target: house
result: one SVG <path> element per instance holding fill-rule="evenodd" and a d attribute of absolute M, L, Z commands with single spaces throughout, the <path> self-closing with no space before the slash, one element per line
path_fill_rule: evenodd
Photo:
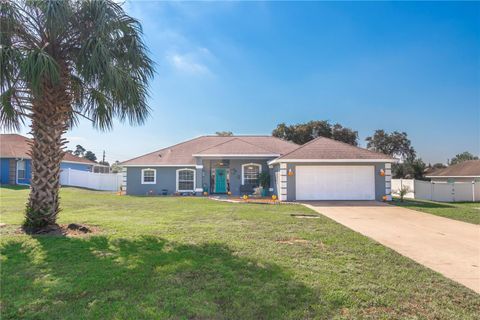
<path fill-rule="evenodd" d="M 445 168 L 435 170 L 432 172 L 427 174 L 426 177 L 431 179 L 431 181 L 436 182 L 471 182 L 480 181 L 480 160 L 467 160 L 456 164 L 449 166 Z"/>
<path fill-rule="evenodd" d="M 31 177 L 31 158 L 29 154 L 31 139 L 17 134 L 0 134 L 0 184 L 29 184 Z M 98 164 L 87 159 L 78 157 L 69 153 L 66 153 L 62 162 L 61 163 L 61 169 L 71 168 L 70 169 L 86 171 L 93 171 L 94 166 L 97 166 Z"/>
<path fill-rule="evenodd" d="M 210 194 L 221 194 L 230 193 L 234 195 L 250 194 L 259 183 L 259 173 L 268 172 L 270 176 L 270 193 L 278 196 L 280 200 L 288 201 L 303 200 L 375 200 L 390 199 L 391 165 L 395 160 L 391 157 L 337 141 L 321 137 L 301 146 L 272 136 L 202 136 L 126 161 L 122 163 L 124 175 L 124 186 L 126 193 L 134 195 L 183 193 L 192 194 L 206 192 Z"/>

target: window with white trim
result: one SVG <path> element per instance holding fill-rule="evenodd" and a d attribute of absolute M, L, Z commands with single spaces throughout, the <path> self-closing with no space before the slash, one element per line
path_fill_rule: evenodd
<path fill-rule="evenodd" d="M 258 186 L 259 184 L 259 175 L 261 172 L 261 164 L 250 163 L 242 165 L 242 184 L 245 185 L 251 185 Z"/>
<path fill-rule="evenodd" d="M 194 191 L 195 187 L 195 170 L 193 169 L 180 169 L 178 170 L 177 171 L 177 191 L 183 192 L 184 191 Z"/>
<path fill-rule="evenodd" d="M 26 177 L 26 163 L 24 160 L 20 160 L 18 161 L 17 162 L 17 179 L 25 179 Z"/>
<path fill-rule="evenodd" d="M 156 182 L 156 170 L 154 169 L 142 169 L 141 179 L 141 183 L 144 184 L 155 184 Z"/>

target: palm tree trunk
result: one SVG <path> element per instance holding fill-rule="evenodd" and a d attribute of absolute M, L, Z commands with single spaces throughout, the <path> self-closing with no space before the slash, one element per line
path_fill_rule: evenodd
<path fill-rule="evenodd" d="M 30 231 L 35 232 L 50 225 L 55 225 L 57 216 L 59 211 L 60 165 L 64 155 L 64 148 L 65 140 L 61 138 L 67 127 L 66 122 L 68 110 L 65 88 L 61 85 L 51 85 L 51 83 L 46 83 L 43 87 L 42 93 L 33 103 L 31 131 L 33 138 L 31 146 L 32 171 L 31 184 L 31 189 L 26 212 L 26 219 L 23 226 Z"/>

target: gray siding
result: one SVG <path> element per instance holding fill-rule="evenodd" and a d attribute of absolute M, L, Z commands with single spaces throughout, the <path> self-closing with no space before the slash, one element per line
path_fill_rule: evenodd
<path fill-rule="evenodd" d="M 150 192 L 155 195 L 159 195 L 162 193 L 162 189 L 167 189 L 168 195 L 176 193 L 176 170 L 183 168 L 194 169 L 196 168 L 194 166 L 190 167 L 151 167 L 156 170 L 156 184 L 142 184 L 141 177 L 141 170 L 150 167 L 127 167 L 127 189 L 126 193 L 132 195 L 146 195 Z M 197 173 L 196 180 L 197 185 L 199 180 L 198 174 Z"/>
<path fill-rule="evenodd" d="M 379 174 L 381 169 L 385 169 L 385 163 L 320 163 L 304 163 L 298 164 L 292 163 L 288 163 L 287 168 L 287 173 L 290 169 L 294 172 L 294 176 L 287 176 L 287 201 L 296 201 L 296 179 L 295 168 L 298 166 L 309 166 L 316 165 L 314 166 L 325 165 L 338 165 L 343 166 L 348 165 L 352 165 L 359 166 L 357 165 L 375 166 L 375 196 L 376 200 L 381 201 L 385 193 L 385 177 Z"/>
<path fill-rule="evenodd" d="M 156 184 L 141 184 L 141 170 L 149 167 L 127 167 L 127 194 L 134 195 L 145 195 L 150 194 L 158 195 L 162 193 L 162 189 L 166 189 L 169 195 L 176 193 L 176 170 L 184 167 L 152 167 L 156 172 Z M 228 166 L 224 166 L 230 170 L 230 190 L 233 195 L 240 195 L 240 189 L 242 177 L 242 164 L 257 163 L 262 165 L 262 172 L 266 171 L 272 173 L 267 164 L 271 159 L 230 159 Z M 185 168 L 195 169 L 196 175 L 196 188 L 201 188 L 208 191 L 210 190 L 210 182 L 211 164 L 215 165 L 219 160 L 198 160 L 197 165 L 203 165 L 203 168 L 197 168 L 194 166 Z"/>

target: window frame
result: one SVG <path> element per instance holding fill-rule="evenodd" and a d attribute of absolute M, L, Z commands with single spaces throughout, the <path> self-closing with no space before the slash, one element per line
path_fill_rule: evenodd
<path fill-rule="evenodd" d="M 181 168 L 176 170 L 176 192 L 195 192 L 196 188 L 196 170 L 191 168 Z M 186 171 L 184 170 L 193 172 L 193 188 L 190 190 L 180 190 L 179 187 L 180 180 L 179 177 L 181 171 Z M 183 180 L 181 181 L 186 181 L 190 182 L 190 180 Z"/>
<path fill-rule="evenodd" d="M 27 165 L 25 160 L 21 159 L 23 160 L 17 160 L 16 165 L 16 173 L 17 181 L 20 180 L 25 180 L 26 178 Z M 19 163 L 22 163 L 23 165 L 23 169 L 20 169 L 19 167 Z M 23 172 L 23 176 L 21 178 L 19 174 L 20 170 L 21 171 Z"/>
<path fill-rule="evenodd" d="M 145 168 L 141 170 L 141 184 L 156 184 L 156 176 L 157 170 L 155 169 L 149 168 Z M 147 181 L 147 182 L 144 180 L 146 171 L 153 171 L 154 173 L 153 177 L 153 181 Z"/>
<path fill-rule="evenodd" d="M 245 167 L 250 166 L 255 166 L 259 168 L 259 169 L 258 175 L 260 175 L 262 171 L 262 165 L 257 163 L 249 163 L 245 164 L 242 164 L 241 169 L 242 167 L 242 173 L 241 177 L 242 185 L 245 185 Z"/>

